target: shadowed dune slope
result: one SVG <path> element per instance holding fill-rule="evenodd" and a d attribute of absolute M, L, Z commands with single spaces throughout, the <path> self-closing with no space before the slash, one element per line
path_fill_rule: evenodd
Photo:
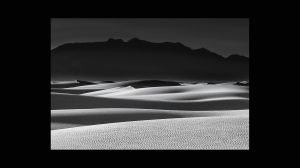
<path fill-rule="evenodd" d="M 188 85 L 172 86 L 163 86 L 159 87 L 141 88 L 135 89 L 132 87 L 131 86 L 123 87 L 120 84 L 119 86 L 114 88 L 106 89 L 104 90 L 117 89 L 118 92 L 110 92 L 115 94 L 108 94 L 112 96 L 115 95 L 137 95 L 154 94 L 173 93 L 179 93 L 188 91 L 198 89 L 202 86 L 204 86 L 207 84 L 198 84 L 196 85 L 192 85 L 186 86 Z M 94 88 L 100 88 L 101 85 L 96 85 L 92 86 L 88 86 L 89 89 Z M 92 92 L 89 94 L 92 95 L 97 96 L 96 91 L 95 94 Z M 132 88 L 130 89 L 123 89 L 125 88 Z M 130 92 L 127 92 L 128 91 Z"/>
<path fill-rule="evenodd" d="M 84 126 L 84 125 L 69 123 L 56 123 L 51 121 L 51 130 L 61 129 L 64 128 L 68 128 L 77 127 Z"/>
<path fill-rule="evenodd" d="M 52 81 L 51 84 L 51 88 L 66 88 L 75 87 L 94 84 L 96 83 L 85 81 L 76 80 L 74 81 L 58 81 L 56 82 Z"/>
<path fill-rule="evenodd" d="M 128 81 L 123 81 L 111 83 L 100 83 L 89 85 L 75 87 L 69 88 L 66 89 L 80 89 L 78 90 L 83 89 L 109 89 L 117 87 L 120 87 L 129 86 L 129 84 L 130 84 L 137 81 L 138 80 L 132 80 Z"/>
<path fill-rule="evenodd" d="M 56 110 L 51 110 L 51 129 L 59 129 L 79 126 L 86 125 L 91 125 L 109 123 L 121 122 L 130 121 L 147 120 L 160 119 L 175 118 L 198 117 L 206 117 L 230 115 L 246 115 L 250 112 L 247 110 L 239 110 L 227 111 L 229 110 L 221 111 L 189 111 L 169 110 L 147 109 L 123 108 L 103 108 L 99 109 L 78 109 Z"/>
<path fill-rule="evenodd" d="M 229 83 L 210 85 L 205 84 L 199 83 L 201 84 L 174 86 L 160 87 L 142 88 L 133 90 L 118 92 L 110 95 L 123 96 L 129 96 L 144 95 L 157 94 L 178 93 L 182 93 L 186 92 L 193 93 L 191 92 L 206 93 L 232 93 L 241 92 L 246 93 L 250 90 L 249 89 L 248 87 L 233 85 Z"/>
<path fill-rule="evenodd" d="M 129 84 L 131 86 L 135 88 L 139 88 L 152 87 L 170 86 L 180 86 L 180 83 L 171 81 L 154 80 L 153 80 L 142 80 L 134 82 L 133 82 Z"/>
<path fill-rule="evenodd" d="M 51 95 L 51 109 L 77 109 L 100 108 L 132 108 L 151 109 L 174 110 L 230 110 L 247 109 L 249 102 L 249 88 L 244 86 L 240 86 L 229 84 L 206 85 L 204 84 L 194 84 L 196 85 L 180 86 L 156 87 L 135 89 L 131 87 L 121 87 L 86 93 L 82 95 L 61 94 L 53 93 Z M 91 85 L 86 87 L 87 90 L 92 89 Z M 101 84 L 97 84 L 98 87 Z M 78 90 L 84 89 L 82 88 Z"/>
<path fill-rule="evenodd" d="M 132 89 L 127 89 L 119 90 L 115 92 L 105 93 L 107 94 L 101 94 L 97 95 L 96 92 L 87 93 L 92 96 L 105 97 L 127 98 L 131 99 L 162 100 L 174 100 L 172 101 L 178 100 L 182 101 L 187 100 L 185 101 L 197 100 L 223 98 L 235 97 L 244 98 L 249 98 L 249 91 L 248 87 L 238 86 L 229 84 L 209 85 L 199 84 L 194 85 L 182 86 L 157 87 L 148 88 Z"/>
<path fill-rule="evenodd" d="M 138 121 L 126 122 L 106 124 L 94 125 L 55 130 L 51 130 L 51 149 L 249 149 L 249 117 L 244 115 L 240 116 L 207 117 L 169 119 Z"/>
<path fill-rule="evenodd" d="M 130 86 L 134 88 L 138 88 L 153 87 L 172 86 L 180 86 L 180 83 L 178 82 L 169 81 L 155 80 L 130 80 L 128 81 L 123 81 L 111 83 L 101 83 L 90 85 L 74 87 L 70 88 L 71 89 L 108 89 L 118 87 L 126 87 Z"/>
<path fill-rule="evenodd" d="M 77 109 L 100 108 L 134 108 L 153 109 L 176 110 L 195 110 L 193 111 L 202 110 L 235 110 L 248 109 L 249 105 L 249 100 L 245 98 L 236 98 L 236 97 L 224 99 L 207 99 L 195 101 L 180 102 L 165 101 L 149 100 L 129 99 L 111 98 L 101 97 L 97 97 L 78 95 L 51 93 L 51 110 L 60 109 Z"/>
<path fill-rule="evenodd" d="M 99 89 L 79 89 L 81 90 L 77 89 L 73 89 L 57 88 L 51 88 L 51 92 L 60 93 L 75 94 L 83 94 L 91 92 L 99 91 Z"/>

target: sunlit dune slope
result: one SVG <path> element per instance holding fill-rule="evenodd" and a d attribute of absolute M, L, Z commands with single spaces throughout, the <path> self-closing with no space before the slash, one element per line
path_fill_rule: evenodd
<path fill-rule="evenodd" d="M 126 86 L 128 87 L 116 87 L 108 89 L 99 90 L 97 91 L 93 91 L 87 92 L 81 95 L 92 96 L 96 96 L 103 95 L 105 94 L 118 92 L 128 90 L 134 90 L 134 88 L 130 86 Z M 84 90 L 87 91 L 89 90 Z"/>
<path fill-rule="evenodd" d="M 79 126 L 86 125 L 91 125 L 109 123 L 122 122 L 129 121 L 148 120 L 159 119 L 176 118 L 199 117 L 207 117 L 220 116 L 247 115 L 249 110 L 240 110 L 208 111 L 190 111 L 170 110 L 148 109 L 124 108 L 101 108 L 99 109 L 77 109 L 55 110 L 51 110 L 51 125 L 52 129 L 59 129 Z"/>
<path fill-rule="evenodd" d="M 81 95 L 63 94 L 51 93 L 51 109 L 77 109 L 100 108 L 135 108 L 154 109 L 177 110 L 230 110 L 247 109 L 249 102 L 249 88 L 244 86 L 240 86 L 229 84 L 206 85 L 204 84 L 194 84 L 196 85 L 178 86 L 156 87 L 135 89 L 131 87 L 121 87 L 85 93 Z M 86 86 L 88 90 L 91 86 Z"/>
<path fill-rule="evenodd" d="M 114 123 L 77 127 L 64 129 L 54 130 L 51 131 L 51 149 L 249 149 L 249 117 L 246 115 L 241 115 L 239 116 L 205 117 L 204 117 L 169 119 L 138 121 Z"/>
<path fill-rule="evenodd" d="M 179 86 L 157 87 L 146 88 L 134 89 L 120 89 L 116 91 L 103 94 L 97 94 L 97 92 L 93 92 L 85 94 L 86 95 L 105 97 L 125 98 L 134 99 L 167 100 L 178 100 L 182 101 L 186 100 L 189 101 L 193 100 L 214 99 L 219 98 L 217 99 L 234 98 L 249 98 L 249 91 L 248 87 L 239 86 L 228 84 L 209 85 L 201 84 L 195 84 L 197 85 Z"/>

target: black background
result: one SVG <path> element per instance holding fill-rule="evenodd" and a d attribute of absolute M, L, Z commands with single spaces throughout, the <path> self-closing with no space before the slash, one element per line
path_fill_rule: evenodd
<path fill-rule="evenodd" d="M 270 118 L 273 112 L 274 104 L 267 101 L 273 94 L 273 88 L 269 84 L 273 81 L 272 77 L 282 76 L 284 74 L 275 74 L 271 67 L 277 59 L 278 52 L 271 53 L 275 48 L 269 42 L 275 31 L 270 26 L 273 16 L 268 10 L 267 5 L 244 2 L 229 3 L 229 2 L 207 4 L 203 2 L 197 3 L 178 2 L 160 3 L 139 1 L 141 2 L 123 4 L 116 2 L 112 5 L 102 3 L 86 6 L 81 3 L 72 2 L 77 8 L 59 3 L 44 4 L 44 7 L 36 7 L 27 17 L 22 17 L 22 11 L 17 17 L 10 19 L 10 27 L 15 33 L 10 43 L 9 54 L 3 56 L 10 59 L 1 63 L 6 64 L 4 73 L 9 74 L 8 77 L 4 76 L 7 81 L 15 81 L 8 87 L 17 92 L 12 94 L 9 89 L 5 89 L 9 92 L 11 104 L 3 112 L 8 113 L 13 116 L 8 120 L 6 129 L 11 133 L 7 136 L 17 149 L 17 153 L 22 151 L 26 163 L 30 160 L 35 163 L 39 160 L 46 159 L 41 165 L 51 163 L 51 166 L 59 166 L 58 161 L 65 161 L 71 163 L 76 163 L 87 158 L 83 164 L 86 168 L 89 163 L 94 163 L 98 166 L 105 166 L 104 161 L 110 158 L 110 163 L 120 163 L 123 167 L 126 163 L 133 164 L 144 159 L 146 160 L 138 166 L 144 166 L 153 163 L 160 165 L 159 161 L 164 161 L 175 164 L 182 163 L 186 168 L 190 162 L 198 167 L 215 165 L 226 166 L 236 165 L 241 166 L 251 165 L 256 162 L 266 161 L 266 156 L 257 154 L 278 149 L 281 146 L 274 146 L 269 139 L 279 123 Z M 167 17 L 186 18 L 250 18 L 250 118 L 250 151 L 156 151 L 136 151 L 90 151 L 91 153 L 84 151 L 50 151 L 50 50 L 51 44 L 50 39 L 50 18 L 62 18 L 72 17 L 77 18 L 105 17 L 116 18 L 143 18 L 152 17 L 163 18 Z M 276 23 L 281 20 L 277 16 Z M 20 48 L 16 43 L 21 44 Z M 78 157 L 73 156 L 78 153 Z"/>

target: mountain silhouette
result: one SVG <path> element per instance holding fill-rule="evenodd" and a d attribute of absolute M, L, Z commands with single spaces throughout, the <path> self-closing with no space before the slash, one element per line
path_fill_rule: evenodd
<path fill-rule="evenodd" d="M 227 58 L 203 48 L 197 49 L 192 49 L 180 43 L 167 42 L 157 43 L 141 40 L 137 38 L 133 38 L 126 42 L 121 39 L 109 39 L 103 42 L 67 43 L 51 50 L 51 80 L 70 79 L 96 80 L 153 79 L 162 80 L 166 79 L 175 80 L 217 81 L 237 81 L 248 80 L 249 76 L 249 58 L 238 55 L 232 55 Z"/>

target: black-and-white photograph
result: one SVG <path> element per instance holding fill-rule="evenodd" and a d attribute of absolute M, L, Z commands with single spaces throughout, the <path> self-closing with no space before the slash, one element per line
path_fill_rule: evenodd
<path fill-rule="evenodd" d="M 51 134 L 51 150 L 249 150 L 249 35 L 249 18 L 51 18 Z"/>

